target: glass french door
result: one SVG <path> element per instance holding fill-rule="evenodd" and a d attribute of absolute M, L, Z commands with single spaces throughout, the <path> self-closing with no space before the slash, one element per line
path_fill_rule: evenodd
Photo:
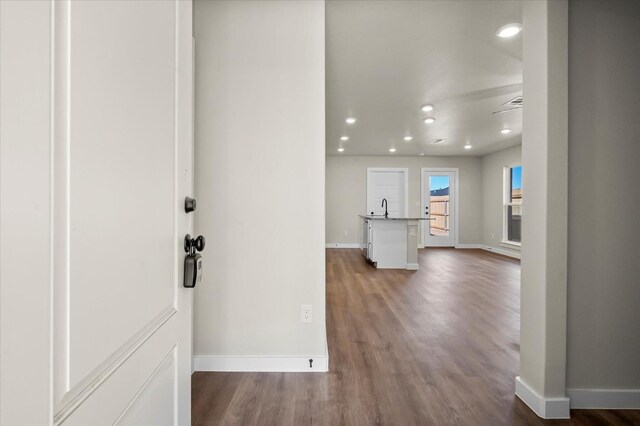
<path fill-rule="evenodd" d="M 423 217 L 427 220 L 423 222 L 424 242 L 424 246 L 455 246 L 455 234 L 456 230 L 455 215 L 456 210 L 455 199 L 455 187 L 456 171 L 434 171 L 427 169 L 423 169 L 422 176 L 422 183 Z"/>

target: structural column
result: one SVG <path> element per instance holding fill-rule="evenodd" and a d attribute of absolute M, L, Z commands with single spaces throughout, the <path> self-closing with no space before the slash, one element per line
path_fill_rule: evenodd
<path fill-rule="evenodd" d="M 541 0 L 523 3 L 523 93 L 524 101 L 522 154 L 524 207 L 522 233 L 521 308 L 521 345 L 520 376 L 516 378 L 516 394 L 542 418 L 569 418 L 569 399 L 565 396 L 566 386 L 567 239 L 568 149 L 568 5 L 566 0 Z"/>

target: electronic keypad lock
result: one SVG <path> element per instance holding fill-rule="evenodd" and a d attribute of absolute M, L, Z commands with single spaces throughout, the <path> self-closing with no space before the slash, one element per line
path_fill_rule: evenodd
<path fill-rule="evenodd" d="M 184 270 L 184 287 L 189 288 L 194 288 L 202 279 L 202 273 L 203 263 L 202 256 L 198 253 L 195 252 L 204 250 L 205 244 L 205 240 L 203 236 L 199 236 L 194 239 L 188 234 L 185 237 L 184 248 L 188 255 L 185 257 Z"/>

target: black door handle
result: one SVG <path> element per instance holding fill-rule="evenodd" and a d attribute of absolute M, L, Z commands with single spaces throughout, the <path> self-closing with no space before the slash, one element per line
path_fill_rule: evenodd
<path fill-rule="evenodd" d="M 195 247 L 197 251 L 201 252 L 204 250 L 205 246 L 205 238 L 201 235 L 195 239 Z"/>
<path fill-rule="evenodd" d="M 197 251 L 202 252 L 205 247 L 205 238 L 201 235 L 193 239 L 189 234 L 186 234 L 184 241 L 184 249 L 186 253 L 193 254 Z"/>

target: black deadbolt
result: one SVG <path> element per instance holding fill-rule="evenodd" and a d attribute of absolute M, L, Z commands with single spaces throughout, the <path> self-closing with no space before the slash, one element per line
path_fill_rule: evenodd
<path fill-rule="evenodd" d="M 192 212 L 196 210 L 196 201 L 194 198 L 186 197 L 185 200 L 185 212 L 188 213 Z"/>

